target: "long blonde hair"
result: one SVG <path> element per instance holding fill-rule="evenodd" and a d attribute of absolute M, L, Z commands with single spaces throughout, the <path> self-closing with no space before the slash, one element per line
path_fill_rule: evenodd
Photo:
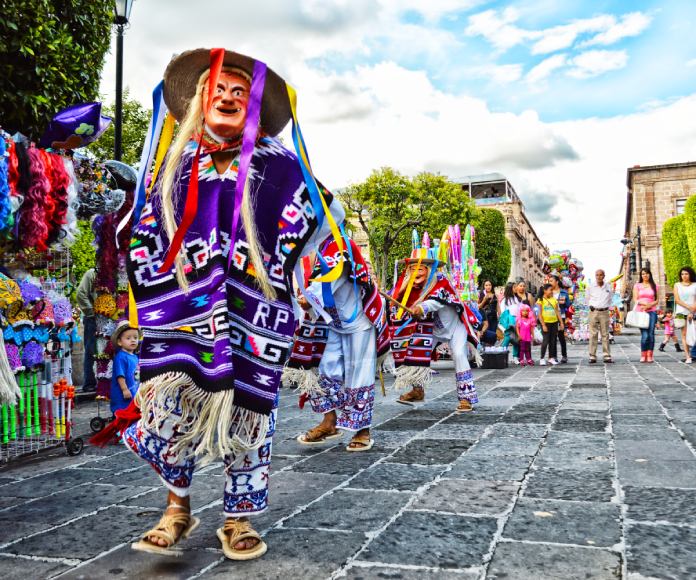
<path fill-rule="evenodd" d="M 161 198 L 162 213 L 165 231 L 170 241 L 173 239 L 178 226 L 174 208 L 179 199 L 174 199 L 174 182 L 179 179 L 182 169 L 180 162 L 184 151 L 191 138 L 204 130 L 203 100 L 202 93 L 210 72 L 206 70 L 199 79 L 195 95 L 190 102 L 185 117 L 181 122 L 176 136 L 169 150 L 160 187 L 156 188 L 155 194 L 159 194 Z M 276 300 L 277 293 L 271 284 L 264 264 L 256 226 L 252 210 L 253 206 L 248 180 L 244 185 L 241 213 L 242 222 L 248 245 L 248 252 L 255 274 L 257 283 L 267 300 Z M 187 294 L 190 289 L 184 270 L 185 249 L 182 247 L 175 260 L 176 278 L 180 288 Z M 235 251 L 231 244 L 229 252 Z M 235 236 L 236 232 L 230 232 L 231 237 Z M 237 70 L 231 71 L 240 74 Z"/>

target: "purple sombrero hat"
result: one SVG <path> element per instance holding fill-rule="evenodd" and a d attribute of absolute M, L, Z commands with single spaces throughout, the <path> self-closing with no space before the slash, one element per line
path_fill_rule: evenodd
<path fill-rule="evenodd" d="M 93 142 L 107 130 L 112 119 L 101 114 L 102 103 L 97 102 L 72 105 L 62 110 L 55 115 L 38 143 L 41 148 L 66 149 L 74 149 L 83 147 Z"/>

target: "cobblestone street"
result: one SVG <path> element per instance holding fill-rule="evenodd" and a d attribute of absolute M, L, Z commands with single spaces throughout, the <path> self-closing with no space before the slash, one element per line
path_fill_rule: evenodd
<path fill-rule="evenodd" d="M 453 414 L 457 402 L 452 368 L 443 362 L 424 403 L 412 409 L 396 403 L 393 391 L 378 397 L 375 409 L 375 447 L 367 453 L 346 453 L 347 436 L 324 447 L 302 447 L 294 437 L 318 421 L 308 408 L 299 410 L 294 392 L 284 389 L 274 447 L 270 510 L 254 520 L 270 547 L 263 559 L 236 564 L 222 557 L 214 531 L 221 523 L 222 476 L 219 463 L 201 469 L 194 480 L 192 502 L 202 526 L 182 545 L 186 555 L 178 561 L 132 552 L 128 544 L 158 519 L 166 497 L 153 472 L 119 445 L 100 450 L 89 446 L 79 457 L 68 457 L 60 450 L 15 462 L 0 469 L 0 561 L 3 579 L 66 578 L 280 578 L 529 579 L 696 578 L 696 371 L 680 363 L 681 352 L 656 353 L 654 365 L 639 365 L 638 335 L 619 336 L 613 350 L 616 365 L 588 365 L 585 344 L 570 348 L 570 365 L 475 372 L 481 402 L 474 414 Z M 90 417 L 90 404 L 83 404 L 82 417 Z"/>

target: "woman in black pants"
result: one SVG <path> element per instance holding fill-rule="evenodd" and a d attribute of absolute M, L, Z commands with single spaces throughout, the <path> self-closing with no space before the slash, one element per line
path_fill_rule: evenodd
<path fill-rule="evenodd" d="M 553 274 L 550 277 L 549 282 L 552 288 L 552 294 L 558 304 L 558 309 L 561 316 L 561 320 L 565 323 L 566 310 L 570 305 L 570 300 L 569 293 L 563 287 L 560 276 Z M 561 363 L 567 363 L 567 347 L 565 331 L 559 329 L 557 336 L 561 347 Z"/>

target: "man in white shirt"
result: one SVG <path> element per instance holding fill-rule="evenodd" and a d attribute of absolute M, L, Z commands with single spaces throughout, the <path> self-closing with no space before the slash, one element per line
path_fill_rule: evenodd
<path fill-rule="evenodd" d="M 595 276 L 595 283 L 589 286 L 587 294 L 587 302 L 590 309 L 589 318 L 589 363 L 596 363 L 596 355 L 598 339 L 597 334 L 601 332 L 604 362 L 609 363 L 613 362 L 610 351 L 609 336 L 609 326 L 610 314 L 609 310 L 612 304 L 613 296 L 613 292 L 609 285 L 604 282 L 605 272 L 601 269 L 596 271 Z"/>

